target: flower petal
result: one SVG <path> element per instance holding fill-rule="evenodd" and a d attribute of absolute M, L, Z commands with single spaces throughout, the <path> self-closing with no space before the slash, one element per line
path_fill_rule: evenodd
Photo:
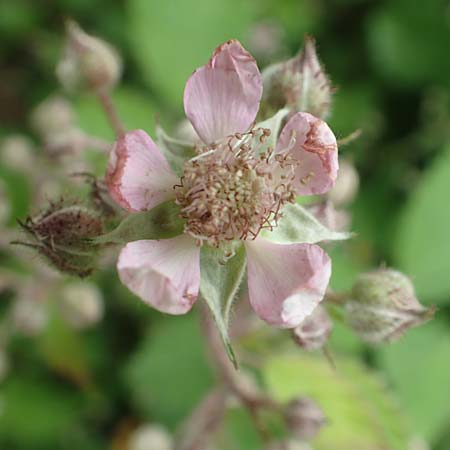
<path fill-rule="evenodd" d="M 295 187 L 298 195 L 315 195 L 324 193 L 331 189 L 336 181 L 338 169 L 338 151 L 336 139 L 333 133 L 326 123 L 308 113 L 301 112 L 294 114 L 282 130 L 277 146 L 276 153 L 287 153 L 297 162 L 295 173 Z"/>
<path fill-rule="evenodd" d="M 254 241 L 246 241 L 248 269 L 248 282 L 250 302 L 257 315 L 271 325 L 283 328 L 293 328 L 299 325 L 315 308 L 323 298 L 331 275 L 331 263 L 330 259 L 323 249 L 316 245 L 308 244 L 299 244 L 285 245 L 271 243 L 262 239 L 258 239 Z"/>
<path fill-rule="evenodd" d="M 135 294 L 145 302 L 162 312 L 173 314 L 184 314 L 190 310 L 198 295 L 200 283 L 200 250 L 192 238 L 182 235 L 171 239 L 155 240 L 142 240 L 129 243 L 122 249 L 117 266 L 121 281 Z"/>
<path fill-rule="evenodd" d="M 206 144 L 212 143 L 229 135 L 239 132 L 245 132 L 255 120 L 262 94 L 262 79 L 255 60 L 242 46 L 237 40 L 230 40 L 217 48 L 207 65 L 201 67 L 195 71 L 187 81 L 184 94 L 184 105 L 186 114 L 198 134 Z"/>
<path fill-rule="evenodd" d="M 170 168 L 168 162 L 152 139 L 143 130 L 134 130 L 119 138 L 111 152 L 106 177 L 106 181 L 110 194 L 116 202 L 127 210 L 136 211 L 147 210 L 173 197 L 174 193 L 173 187 L 177 182 L 177 178 Z"/>

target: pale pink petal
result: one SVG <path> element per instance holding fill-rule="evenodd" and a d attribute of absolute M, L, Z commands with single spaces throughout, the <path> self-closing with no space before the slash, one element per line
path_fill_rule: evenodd
<path fill-rule="evenodd" d="M 336 181 L 338 169 L 338 149 L 336 139 L 333 133 L 326 123 L 308 113 L 301 112 L 295 114 L 288 122 L 282 130 L 277 146 L 276 153 L 288 154 L 296 161 L 295 180 L 295 187 L 298 195 L 315 195 L 324 193 L 331 189 Z"/>
<path fill-rule="evenodd" d="M 242 46 L 237 40 L 230 40 L 217 48 L 208 64 L 197 69 L 187 81 L 184 94 L 184 105 L 186 114 L 198 134 L 205 143 L 212 143 L 232 134 L 245 132 L 256 118 L 262 93 L 262 81 L 260 72 L 254 59 Z"/>
<path fill-rule="evenodd" d="M 111 152 L 107 171 L 105 179 L 110 193 L 114 200 L 127 210 L 136 211 L 147 210 L 173 197 L 174 193 L 173 187 L 177 182 L 177 178 L 170 168 L 168 162 L 152 139 L 143 130 L 135 130 L 127 133 L 117 140 Z"/>
<path fill-rule="evenodd" d="M 323 249 L 316 245 L 308 244 L 299 244 L 285 245 L 271 243 L 262 239 L 245 242 L 247 253 L 249 298 L 252 306 L 257 315 L 271 325 L 282 328 L 292 328 L 298 326 L 315 308 L 323 298 L 331 275 L 331 263 L 330 259 Z"/>
<path fill-rule="evenodd" d="M 200 250 L 193 239 L 185 235 L 181 235 L 171 239 L 155 240 L 142 240 L 129 243 L 122 249 L 117 265 L 120 279 L 130 290 L 145 302 L 162 312 L 173 314 L 184 314 L 190 310 L 198 295 L 200 282 Z"/>

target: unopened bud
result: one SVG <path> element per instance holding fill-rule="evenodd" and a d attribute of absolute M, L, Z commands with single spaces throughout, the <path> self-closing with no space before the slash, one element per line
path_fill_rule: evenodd
<path fill-rule="evenodd" d="M 151 424 L 143 424 L 133 432 L 130 438 L 128 446 L 129 450 L 172 450 L 173 446 L 172 437 L 165 428 L 159 425 Z"/>
<path fill-rule="evenodd" d="M 294 112 L 308 112 L 319 118 L 326 118 L 330 111 L 332 91 L 331 84 L 320 63 L 317 55 L 314 39 L 306 37 L 303 50 L 295 57 L 287 61 L 270 66 L 262 72 L 262 76 L 264 85 L 262 107 L 270 113 L 277 110 L 286 105 Z"/>
<path fill-rule="evenodd" d="M 298 345 L 307 351 L 312 351 L 321 349 L 326 343 L 331 333 L 333 325 L 325 308 L 319 305 L 315 309 L 312 314 L 305 319 L 302 323 L 293 330 L 293 338 Z"/>
<path fill-rule="evenodd" d="M 321 223 L 329 229 L 335 231 L 346 231 L 350 229 L 351 218 L 350 214 L 346 211 L 341 209 L 337 210 L 332 202 L 328 200 L 312 204 L 306 206 L 306 209 Z"/>
<path fill-rule="evenodd" d="M 35 151 L 31 140 L 25 136 L 21 135 L 10 135 L 1 141 L 0 150 L 0 164 L 19 171 L 27 171 L 35 168 Z"/>
<path fill-rule="evenodd" d="M 14 302 L 12 309 L 12 321 L 14 325 L 19 331 L 28 336 L 36 336 L 44 329 L 47 323 L 48 319 L 47 311 L 43 302 L 32 299 L 34 298 L 19 297 Z"/>
<path fill-rule="evenodd" d="M 63 129 L 48 136 L 45 142 L 45 151 L 52 157 L 60 157 L 66 155 L 75 155 L 79 156 L 82 151 L 86 148 L 86 136 L 84 132 L 76 127 Z M 76 172 L 78 170 L 72 170 L 72 172 Z"/>
<path fill-rule="evenodd" d="M 75 119 L 73 110 L 69 102 L 61 96 L 52 96 L 45 100 L 36 107 L 32 113 L 31 118 L 31 125 L 41 137 L 46 138 L 56 133 L 69 129 L 74 125 Z"/>
<path fill-rule="evenodd" d="M 322 427 L 326 424 L 327 420 L 321 408 L 310 398 L 303 397 L 292 400 L 287 406 L 284 413 L 285 419 L 289 429 L 294 436 L 301 440 L 309 441 L 315 438 Z"/>
<path fill-rule="evenodd" d="M 282 49 L 284 36 L 283 29 L 280 24 L 272 21 L 263 21 L 258 23 L 257 23 L 250 28 L 248 32 L 248 39 L 249 49 L 251 53 L 258 61 L 262 59 L 268 60 L 279 54 L 281 49 Z"/>
<path fill-rule="evenodd" d="M 102 319 L 104 308 L 103 298 L 100 290 L 95 284 L 86 282 L 71 282 L 62 287 L 60 302 L 59 304 L 62 315 L 67 322 L 75 328 L 80 329 L 88 328 L 96 324 Z"/>
<path fill-rule="evenodd" d="M 296 440 L 286 440 L 288 441 L 284 441 L 270 444 L 269 446 L 264 449 L 266 450 L 313 450 L 313 448 L 307 443 Z"/>
<path fill-rule="evenodd" d="M 343 159 L 339 164 L 339 173 L 335 185 L 327 194 L 328 198 L 337 206 L 345 205 L 351 203 L 354 199 L 358 191 L 359 183 L 359 176 L 353 164 Z"/>
<path fill-rule="evenodd" d="M 34 218 L 28 218 L 26 222 L 20 224 L 33 242 L 15 242 L 24 245 L 34 248 L 54 266 L 62 272 L 81 277 L 91 274 L 94 269 L 98 251 L 98 247 L 88 239 L 101 235 L 103 231 L 103 223 L 100 217 L 94 212 L 85 207 L 78 205 L 67 205 L 62 201 L 50 205 L 47 211 Z"/>
<path fill-rule="evenodd" d="M 86 85 L 91 88 L 96 90 L 101 89 L 108 89 L 114 86 L 118 81 L 120 77 L 122 68 L 120 59 L 114 48 L 106 42 L 96 37 L 89 35 L 82 30 L 78 24 L 72 21 L 67 21 L 67 44 L 65 49 L 65 53 L 58 65 L 56 71 L 58 78 L 64 87 L 71 90 L 81 85 Z"/>
<path fill-rule="evenodd" d="M 424 308 L 417 300 L 412 282 L 402 273 L 392 269 L 381 269 L 359 275 L 352 289 L 351 298 L 345 305 L 347 320 L 352 329 L 365 341 L 371 343 L 377 343 L 395 340 L 402 336 L 407 329 L 423 324 L 433 316 L 435 310 Z"/>

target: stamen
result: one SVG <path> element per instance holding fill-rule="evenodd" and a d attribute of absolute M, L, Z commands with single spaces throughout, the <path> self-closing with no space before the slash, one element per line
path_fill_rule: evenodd
<path fill-rule="evenodd" d="M 252 128 L 248 133 L 236 133 L 211 147 L 203 146 L 197 149 L 198 156 L 190 160 L 185 164 L 183 176 L 178 185 L 174 186 L 177 203 L 181 206 L 181 214 L 186 219 L 185 232 L 195 238 L 200 246 L 205 242 L 213 246 L 228 246 L 227 242 L 238 240 L 255 239 L 262 229 L 271 229 L 277 224 L 282 206 L 294 199 L 291 183 L 294 176 L 292 168 L 286 155 L 272 158 L 273 148 L 265 149 L 264 153 L 259 154 L 258 147 L 270 134 L 270 130 L 261 128 L 257 129 Z"/>

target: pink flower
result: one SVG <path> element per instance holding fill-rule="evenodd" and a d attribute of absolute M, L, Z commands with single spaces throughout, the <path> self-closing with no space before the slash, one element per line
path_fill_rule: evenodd
<path fill-rule="evenodd" d="M 203 142 L 196 146 L 197 156 L 185 162 L 182 179 L 177 179 L 159 148 L 143 130 L 132 131 L 119 138 L 112 152 L 106 178 L 111 195 L 121 206 L 130 211 L 146 211 L 167 200 L 173 200 L 181 207 L 181 216 L 185 219 L 184 234 L 174 238 L 161 240 L 143 240 L 128 243 L 121 253 L 118 264 L 119 277 L 127 287 L 146 302 L 161 311 L 173 314 L 183 314 L 190 310 L 198 295 L 200 284 L 200 245 L 208 245 L 232 252 L 235 245 L 244 244 L 247 252 L 249 293 L 251 305 L 260 318 L 272 325 L 285 328 L 295 327 L 312 312 L 324 296 L 331 272 L 330 258 L 319 246 L 312 244 L 276 244 L 263 239 L 259 234 L 262 229 L 272 230 L 281 218 L 280 212 L 286 203 L 294 202 L 296 195 L 308 195 L 324 193 L 334 185 L 338 167 L 336 139 L 326 123 L 307 113 L 297 113 L 285 124 L 275 149 L 266 145 L 271 130 L 254 126 L 262 93 L 262 79 L 255 61 L 236 39 L 219 46 L 208 63 L 194 72 L 187 81 L 184 97 L 185 113 Z"/>

